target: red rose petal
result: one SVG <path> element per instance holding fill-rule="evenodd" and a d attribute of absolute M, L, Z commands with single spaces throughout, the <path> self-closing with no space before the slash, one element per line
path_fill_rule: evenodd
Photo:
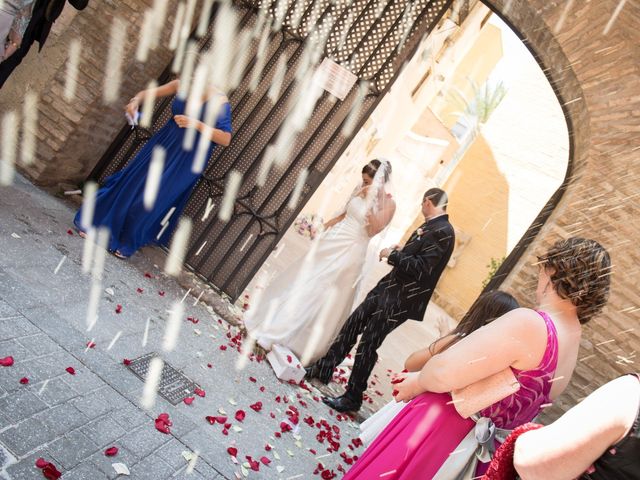
<path fill-rule="evenodd" d="M 259 412 L 261 411 L 263 406 L 262 404 L 263 403 L 259 401 L 249 406 L 254 410 L 254 411 Z"/>
<path fill-rule="evenodd" d="M 14 360 L 12 356 L 8 356 L 1 359 L 0 360 L 0 366 L 7 367 L 9 367 L 13 365 L 14 364 Z"/>
<path fill-rule="evenodd" d="M 274 431 L 274 435 L 276 438 L 280 438 L 281 437 L 281 433 L 277 431 L 275 433 Z"/>
<path fill-rule="evenodd" d="M 148 273 L 150 272 L 145 272 L 144 275 L 146 278 L 153 278 L 152 274 Z"/>
<path fill-rule="evenodd" d="M 74 234 L 72 230 L 70 229 L 68 229 L 67 232 L 67 234 L 73 236 Z"/>
<path fill-rule="evenodd" d="M 190 316 L 186 318 L 188 319 L 187 320 L 194 324 L 195 324 L 199 323 L 199 319 L 198 319 L 194 317 Z"/>
<path fill-rule="evenodd" d="M 235 414 L 235 418 L 236 420 L 241 422 L 245 419 L 246 415 L 246 413 L 242 410 L 238 410 Z"/>
<path fill-rule="evenodd" d="M 260 392 L 264 392 L 265 391 L 265 387 L 263 386 L 262 386 L 259 388 Z"/>
<path fill-rule="evenodd" d="M 68 367 L 65 369 L 69 374 L 73 375 L 77 374 L 76 373 L 75 369 L 72 367 Z"/>
<path fill-rule="evenodd" d="M 228 431 L 227 429 L 223 429 L 222 434 L 226 436 L 228 435 Z"/>
<path fill-rule="evenodd" d="M 220 345 L 219 349 L 223 351 L 227 350 L 227 346 L 225 345 Z"/>
<path fill-rule="evenodd" d="M 171 433 L 169 428 L 172 424 L 167 413 L 162 413 L 155 419 L 155 428 L 162 433 L 167 434 Z"/>
<path fill-rule="evenodd" d="M 230 423 L 225 423 L 224 425 L 224 429 L 227 430 L 231 428 L 232 424 Z"/>
<path fill-rule="evenodd" d="M 266 451 L 270 451 L 272 450 L 272 446 L 268 444 L 265 445 L 265 449 Z"/>
<path fill-rule="evenodd" d="M 114 446 L 107 448 L 104 453 L 106 457 L 107 456 L 113 456 L 117 455 L 118 451 L 118 448 Z"/>
<path fill-rule="evenodd" d="M 52 463 L 48 463 L 42 470 L 42 472 L 45 478 L 49 480 L 58 480 L 62 475 Z"/>
<path fill-rule="evenodd" d="M 212 364 L 210 363 L 208 363 L 207 366 L 208 368 L 212 368 Z"/>
<path fill-rule="evenodd" d="M 291 355 L 287 355 L 287 361 L 288 363 L 292 363 L 292 359 L 293 360 Z"/>
<path fill-rule="evenodd" d="M 229 455 L 234 456 L 232 457 L 237 457 L 237 452 L 238 452 L 237 448 L 233 447 L 228 447 L 227 451 Z"/>
<path fill-rule="evenodd" d="M 198 388 L 197 387 L 194 391 L 195 394 L 203 398 L 206 396 L 206 392 L 202 389 Z"/>
<path fill-rule="evenodd" d="M 122 307 L 123 309 L 122 305 L 118 304 L 115 309 L 115 313 L 118 314 L 120 314 L 122 311 Z"/>
<path fill-rule="evenodd" d="M 124 360 L 123 358 L 123 363 L 125 366 L 129 366 L 131 364 L 131 360 L 125 358 Z"/>
<path fill-rule="evenodd" d="M 260 459 L 261 462 L 265 465 L 269 465 L 271 462 L 272 461 L 268 458 L 264 456 L 263 455 Z"/>
<path fill-rule="evenodd" d="M 163 296 L 161 297 L 165 296 L 165 292 L 163 291 L 158 291 L 159 296 Z"/>
<path fill-rule="evenodd" d="M 44 468 L 49 462 L 48 462 L 42 458 L 38 458 L 35 463 L 35 466 L 40 469 Z"/>
<path fill-rule="evenodd" d="M 246 458 L 250 465 L 251 470 L 256 471 L 256 472 L 259 471 L 259 462 L 256 461 L 251 458 L 253 457 L 247 456 L 246 457 Z"/>
<path fill-rule="evenodd" d="M 90 348 L 95 348 L 96 344 L 96 343 L 92 341 L 88 341 L 90 342 L 87 342 L 87 347 Z"/>
<path fill-rule="evenodd" d="M 394 389 L 392 392 L 392 396 L 395 397 L 398 395 L 399 391 Z"/>
<path fill-rule="evenodd" d="M 254 383 L 258 382 L 257 381 L 254 377 L 249 377 L 249 381 L 253 382 Z"/>
<path fill-rule="evenodd" d="M 144 291 L 142 288 L 137 288 L 137 293 L 142 294 Z"/>
<path fill-rule="evenodd" d="M 193 397 L 187 397 L 183 399 L 183 402 L 187 405 L 191 405 L 193 402 L 195 398 Z"/>
<path fill-rule="evenodd" d="M 216 422 L 220 424 L 225 424 L 227 421 L 227 417 L 225 416 L 218 416 L 214 417 Z"/>
<path fill-rule="evenodd" d="M 19 380 L 20 385 L 21 384 L 27 384 L 29 383 L 29 379 L 26 377 L 24 377 Z"/>

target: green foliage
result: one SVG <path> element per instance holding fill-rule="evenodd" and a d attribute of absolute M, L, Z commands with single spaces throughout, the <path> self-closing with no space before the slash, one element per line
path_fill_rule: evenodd
<path fill-rule="evenodd" d="M 490 262 L 487 266 L 489 271 L 485 279 L 482 284 L 483 290 L 487 286 L 501 265 L 504 261 L 506 257 L 503 256 L 502 258 L 491 258 Z"/>

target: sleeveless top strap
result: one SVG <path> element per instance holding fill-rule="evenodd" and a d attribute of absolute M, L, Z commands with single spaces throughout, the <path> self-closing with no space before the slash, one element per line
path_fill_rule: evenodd
<path fill-rule="evenodd" d="M 551 388 L 551 381 L 554 377 L 557 369 L 559 347 L 556 328 L 550 316 L 546 312 L 540 311 L 536 312 L 544 319 L 547 329 L 547 346 L 540 365 L 537 370 L 539 370 L 543 376 L 544 388 L 545 395 L 548 396 Z"/>

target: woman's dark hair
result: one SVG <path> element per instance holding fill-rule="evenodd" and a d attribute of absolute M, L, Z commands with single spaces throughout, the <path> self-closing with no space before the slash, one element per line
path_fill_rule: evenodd
<path fill-rule="evenodd" d="M 362 174 L 368 175 L 371 179 L 375 178 L 376 174 L 382 163 L 379 159 L 373 159 L 364 166 L 362 170 Z M 384 173 L 384 182 L 386 183 L 389 179 L 391 172 L 391 165 L 389 161 L 385 161 L 386 167 Z"/>
<path fill-rule="evenodd" d="M 516 299 L 511 295 L 503 291 L 497 290 L 481 294 L 472 305 L 456 327 L 447 336 L 452 335 L 456 335 L 441 351 L 445 350 L 464 337 L 508 312 L 520 307 Z M 435 353 L 433 349 L 438 340 L 429 346 L 429 350 L 432 355 Z"/>
<path fill-rule="evenodd" d="M 611 266 L 611 261 L 608 252 L 597 241 L 577 237 L 573 237 L 566 240 L 557 241 L 543 257 L 538 257 L 539 261 L 548 271 L 552 271 L 550 278 L 555 291 L 561 298 L 570 300 L 577 309 L 577 315 L 581 324 L 585 324 L 594 316 L 601 312 L 609 297 Z"/>

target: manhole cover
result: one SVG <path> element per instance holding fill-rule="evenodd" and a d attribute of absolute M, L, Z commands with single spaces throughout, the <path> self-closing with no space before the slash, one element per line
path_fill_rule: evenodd
<path fill-rule="evenodd" d="M 180 403 L 184 398 L 194 394 L 195 389 L 201 387 L 191 380 L 182 373 L 169 364 L 165 362 L 162 372 L 158 393 L 173 405 Z M 142 380 L 145 381 L 151 359 L 155 357 L 159 357 L 158 353 L 153 352 L 132 360 L 128 367 L 132 372 Z"/>

